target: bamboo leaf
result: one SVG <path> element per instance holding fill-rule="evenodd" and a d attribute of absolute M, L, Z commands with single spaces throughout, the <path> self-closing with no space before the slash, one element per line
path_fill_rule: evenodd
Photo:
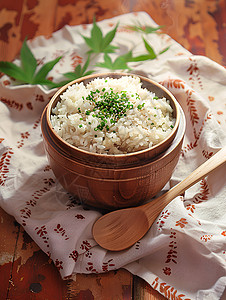
<path fill-rule="evenodd" d="M 46 85 L 50 88 L 57 88 L 61 87 L 65 85 L 74 79 L 71 80 L 67 79 L 69 80 L 64 80 L 60 82 L 56 83 L 55 82 L 51 82 L 48 84 Z"/>
<path fill-rule="evenodd" d="M 34 84 L 37 84 L 49 86 L 53 86 L 56 84 L 51 81 L 47 79 L 41 79 Z"/>
<path fill-rule="evenodd" d="M 163 54 L 164 53 L 171 47 L 169 46 L 163 49 L 163 50 L 159 52 L 159 54 Z"/>
<path fill-rule="evenodd" d="M 155 27 L 146 26 L 145 25 L 143 30 L 145 31 L 143 32 L 147 34 L 154 33 L 163 27 L 164 26 L 160 26 L 153 28 Z"/>
<path fill-rule="evenodd" d="M 82 72 L 82 68 L 80 64 L 76 66 L 75 69 L 74 73 L 81 74 Z"/>
<path fill-rule="evenodd" d="M 90 61 L 90 55 L 88 55 L 88 57 L 84 65 L 83 66 L 81 72 L 82 70 L 82 74 L 83 72 L 84 74 L 87 69 L 89 65 Z"/>
<path fill-rule="evenodd" d="M 22 45 L 21 51 L 20 52 L 20 56 L 21 60 L 22 68 L 23 69 L 28 81 L 32 83 L 32 79 L 37 67 L 37 62 L 34 56 L 28 46 L 27 47 L 26 39 L 25 39 Z"/>
<path fill-rule="evenodd" d="M 137 57 L 133 57 L 128 61 L 132 62 L 136 62 L 145 61 L 151 59 L 153 59 L 152 56 L 151 56 L 148 54 L 143 54 L 145 55 L 135 56 Z"/>
<path fill-rule="evenodd" d="M 164 26 L 153 27 L 145 25 L 142 26 L 140 23 L 137 27 L 137 25 L 130 25 L 126 26 L 128 29 L 133 31 L 142 33 L 149 34 L 154 33 L 163 27 Z"/>
<path fill-rule="evenodd" d="M 143 39 L 145 46 L 146 49 L 149 53 L 150 59 L 155 59 L 157 57 L 154 50 L 150 45 L 151 44 L 147 44 L 149 43 L 143 38 Z"/>
<path fill-rule="evenodd" d="M 15 79 L 23 82 L 27 82 L 27 78 L 22 69 L 13 63 L 9 62 L 0 61 L 0 71 L 5 74 Z"/>
<path fill-rule="evenodd" d="M 62 57 L 61 56 L 57 58 L 51 61 L 50 61 L 42 66 L 33 79 L 32 83 L 34 84 L 38 84 L 40 82 L 44 79 L 45 79 L 47 75 L 52 69 L 59 61 Z"/>

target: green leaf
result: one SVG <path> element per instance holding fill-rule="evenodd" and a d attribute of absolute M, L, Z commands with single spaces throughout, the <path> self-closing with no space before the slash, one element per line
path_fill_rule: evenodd
<path fill-rule="evenodd" d="M 82 34 L 82 36 L 84 39 L 86 43 L 91 50 L 89 52 L 91 53 L 96 51 L 93 50 L 93 46 L 92 39 L 84 36 Z"/>
<path fill-rule="evenodd" d="M 149 43 L 148 45 L 148 43 L 143 37 L 143 39 L 145 46 L 146 49 L 149 53 L 150 59 L 155 59 L 157 56 L 154 51 L 152 47 L 151 47 Z"/>
<path fill-rule="evenodd" d="M 100 62 L 95 65 L 102 68 L 106 68 L 112 70 L 121 70 L 130 69 L 127 65 L 127 63 L 124 58 L 124 55 L 116 58 L 114 62 L 107 53 L 105 53 L 104 58 L 104 62 Z"/>
<path fill-rule="evenodd" d="M 164 53 L 171 47 L 169 46 L 163 49 L 163 50 L 159 52 L 159 54 L 163 54 Z"/>
<path fill-rule="evenodd" d="M 121 56 L 124 60 L 126 62 L 138 62 L 147 60 L 151 59 L 151 56 L 148 54 L 144 54 L 134 57 L 131 50 L 130 52 L 129 50 L 129 52 Z"/>
<path fill-rule="evenodd" d="M 116 25 L 114 29 L 109 32 L 104 36 L 100 28 L 96 23 L 94 18 L 93 22 L 93 26 L 91 31 L 91 35 L 90 37 L 86 37 L 82 35 L 86 43 L 90 49 L 87 53 L 91 54 L 92 53 L 114 53 L 115 51 L 118 47 L 111 45 L 110 44 L 114 38 L 117 30 L 118 24 Z"/>
<path fill-rule="evenodd" d="M 102 49 L 106 49 L 112 41 L 114 38 L 119 24 L 117 22 L 117 24 L 113 30 L 107 33 L 105 37 L 102 39 L 102 43 L 101 47 Z"/>
<path fill-rule="evenodd" d="M 80 64 L 76 66 L 75 69 L 74 73 L 79 74 L 79 75 L 82 74 L 82 68 Z"/>
<path fill-rule="evenodd" d="M 154 33 L 163 27 L 165 26 L 160 26 L 153 28 L 155 27 L 146 26 L 145 25 L 143 30 L 145 34 L 146 33 L 147 34 Z"/>
<path fill-rule="evenodd" d="M 83 66 L 83 68 L 80 64 L 75 67 L 74 72 L 68 72 L 63 74 L 66 78 L 70 79 L 70 81 L 92 74 L 95 71 L 93 70 L 86 71 L 89 65 L 90 61 L 90 56 L 88 56 L 88 57 Z"/>
<path fill-rule="evenodd" d="M 128 62 L 130 62 L 130 58 L 131 60 L 133 56 L 132 54 L 132 50 L 130 50 L 130 51 L 126 53 L 123 55 L 120 56 L 123 57 L 124 60 Z"/>
<path fill-rule="evenodd" d="M 137 25 L 129 25 L 126 27 L 130 30 L 143 33 L 148 34 L 154 33 L 163 27 L 164 26 L 153 27 L 145 25 L 142 26 L 140 23 Z"/>
<path fill-rule="evenodd" d="M 105 53 L 115 53 L 115 50 L 119 48 L 117 46 L 109 45 L 104 49 L 103 50 L 102 52 Z"/>
<path fill-rule="evenodd" d="M 52 69 L 59 61 L 62 57 L 63 56 L 61 56 L 57 58 L 51 61 L 50 61 L 42 66 L 33 79 L 32 83 L 35 84 L 39 83 L 41 81 L 46 78 L 47 75 Z"/>
<path fill-rule="evenodd" d="M 93 23 L 93 27 L 91 31 L 92 47 L 92 49 L 96 52 L 100 52 L 101 50 L 101 45 L 103 37 L 102 31 L 101 30 L 98 26 L 95 21 L 95 19 L 94 17 Z"/>
<path fill-rule="evenodd" d="M 145 61 L 153 58 L 148 54 L 143 54 L 145 55 L 141 55 L 134 57 L 133 56 L 130 60 L 130 62 L 136 62 Z"/>
<path fill-rule="evenodd" d="M 130 69 L 127 65 L 127 64 L 123 57 L 117 57 L 114 62 L 113 65 L 113 70 L 121 70 Z"/>
<path fill-rule="evenodd" d="M 81 72 L 84 74 L 88 67 L 90 62 L 90 55 L 89 55 L 85 63 L 82 68 Z M 93 72 L 92 70 L 91 72 Z"/>
<path fill-rule="evenodd" d="M 0 61 L 0 71 L 7 75 L 9 75 L 8 76 L 20 81 L 25 82 L 27 81 L 26 75 L 24 73 L 22 69 L 15 64 L 11 62 L 8 62 Z"/>
<path fill-rule="evenodd" d="M 53 86 L 56 84 L 51 81 L 47 79 L 41 79 L 37 81 L 36 80 L 35 84 L 45 85 L 49 86 Z"/>
<path fill-rule="evenodd" d="M 52 82 L 48 82 L 50 83 L 46 85 L 50 88 L 57 88 L 61 87 L 65 85 L 71 81 L 73 80 L 65 80 L 63 81 L 62 81 L 58 83 Z"/>
<path fill-rule="evenodd" d="M 34 74 L 37 67 L 37 62 L 34 56 L 28 46 L 27 47 L 26 39 L 25 39 L 22 45 L 22 47 L 20 53 L 21 62 L 22 68 L 24 71 L 24 75 L 25 73 L 28 82 L 32 82 L 32 79 Z"/>

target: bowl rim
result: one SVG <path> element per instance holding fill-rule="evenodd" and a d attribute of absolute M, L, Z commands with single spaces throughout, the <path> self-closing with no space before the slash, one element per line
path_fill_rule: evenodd
<path fill-rule="evenodd" d="M 46 119 L 48 126 L 55 138 L 60 140 L 64 144 L 68 147 L 81 153 L 95 157 L 103 157 L 116 158 L 114 157 L 121 158 L 135 156 L 139 154 L 140 155 L 144 154 L 161 146 L 175 134 L 178 129 L 181 116 L 180 106 L 178 102 L 172 93 L 166 88 L 157 82 L 147 77 L 131 73 L 117 72 L 109 72 L 105 73 L 97 73 L 82 77 L 74 80 L 61 87 L 51 98 L 47 105 L 46 114 Z M 50 118 L 53 103 L 55 102 L 56 98 L 66 91 L 66 89 L 74 84 L 82 82 L 86 80 L 93 79 L 100 77 L 110 77 L 115 75 L 118 76 L 128 76 L 139 77 L 142 82 L 142 80 L 147 81 L 161 89 L 171 98 L 174 103 L 176 110 L 176 118 L 174 127 L 169 135 L 163 140 L 159 143 L 151 147 L 141 150 L 133 152 L 118 154 L 97 153 L 82 149 L 69 143 L 59 136 L 53 128 Z"/>
<path fill-rule="evenodd" d="M 135 166 L 133 165 L 126 168 L 112 169 L 110 169 L 111 170 L 116 173 L 120 173 L 122 171 L 130 171 L 128 172 L 140 170 L 139 169 L 141 168 L 147 168 L 151 165 L 155 163 L 156 164 L 165 157 L 174 151 L 177 147 L 183 140 L 185 135 L 186 127 L 186 120 L 185 115 L 181 106 L 179 104 L 179 107 L 181 115 L 181 121 L 177 132 L 175 138 L 169 147 L 163 152 L 149 161 L 142 165 L 137 165 Z M 98 171 L 110 171 L 107 168 L 85 164 L 84 163 L 80 161 L 76 161 L 76 164 L 80 165 L 80 166 L 88 168 L 93 169 L 93 168 Z M 66 158 L 73 164 L 74 160 L 70 157 Z M 57 151 L 57 152 L 59 156 L 64 157 L 64 156 L 61 152 Z M 76 172 L 70 168 L 67 168 L 71 171 Z M 103 179 L 107 181 L 108 181 L 113 179 Z M 48 150 L 47 149 L 48 155 L 51 155 Z M 52 148 L 54 146 L 50 145 L 51 149 Z"/>

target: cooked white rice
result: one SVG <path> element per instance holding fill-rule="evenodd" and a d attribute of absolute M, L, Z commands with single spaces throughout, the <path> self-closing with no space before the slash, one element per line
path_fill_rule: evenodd
<path fill-rule="evenodd" d="M 77 147 L 91 152 L 105 154 L 116 154 L 129 153 L 149 148 L 159 143 L 163 140 L 170 134 L 175 123 L 175 120 L 172 115 L 173 110 L 166 98 L 158 98 L 153 92 L 141 87 L 141 83 L 139 77 L 133 76 L 124 76 L 118 79 L 106 78 L 98 78 L 90 82 L 86 86 L 82 83 L 69 86 L 67 90 L 61 95 L 61 99 L 52 110 L 51 121 L 54 129 L 62 139 Z"/>

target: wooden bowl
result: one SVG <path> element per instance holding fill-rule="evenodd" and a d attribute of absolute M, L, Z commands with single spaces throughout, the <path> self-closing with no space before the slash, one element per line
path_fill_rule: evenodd
<path fill-rule="evenodd" d="M 128 154 L 112 155 L 97 154 L 81 150 L 63 141 L 55 132 L 52 128 L 50 121 L 50 116 L 51 110 L 59 99 L 59 95 L 68 87 L 68 85 L 57 92 L 46 107 L 42 115 L 41 125 L 44 143 L 47 155 L 52 169 L 56 177 L 60 183 L 67 191 L 71 193 L 83 204 L 94 207 L 103 209 L 112 210 L 124 207 L 136 206 L 156 195 L 164 186 L 169 180 L 178 161 L 185 131 L 185 119 L 181 108 L 174 98 L 172 97 L 177 116 L 179 116 L 178 125 L 174 132 L 167 142 L 167 146 L 163 146 L 164 142 L 160 145 L 161 151 L 157 146 L 153 152 L 151 148 L 147 150 Z M 147 85 L 156 86 L 155 94 L 159 97 L 165 96 L 166 90 L 148 79 L 142 78 Z M 91 76 L 84 78 L 86 84 L 91 78 Z M 119 77 L 119 74 L 113 74 L 114 78 Z M 161 90 L 163 94 L 157 93 L 156 90 Z M 110 74 L 104 74 L 105 78 Z M 150 156 L 148 151 L 152 152 Z M 96 74 L 92 79 L 97 76 Z M 71 84 L 75 83 L 74 80 Z"/>
<path fill-rule="evenodd" d="M 170 101 L 170 104 L 173 109 L 173 117 L 176 119 L 175 124 L 169 136 L 161 142 L 154 146 L 150 148 L 143 150 L 131 153 L 115 155 L 91 153 L 87 151 L 80 149 L 71 145 L 65 141 L 53 130 L 50 118 L 52 110 L 60 99 L 60 95 L 66 91 L 68 87 L 74 84 L 83 82 L 84 85 L 98 77 L 100 78 L 104 78 L 108 77 L 113 78 L 119 78 L 123 76 L 133 75 L 134 74 L 122 73 L 105 73 L 103 74 L 97 74 L 84 77 L 73 81 L 60 88 L 52 98 L 48 104 L 46 113 L 47 115 L 47 124 L 51 137 L 55 142 L 59 146 L 64 149 L 74 157 L 82 162 L 93 163 L 93 165 L 104 165 L 108 168 L 119 168 L 124 167 L 131 166 L 131 164 L 139 164 L 149 160 L 154 157 L 163 152 L 167 149 L 172 142 L 175 137 L 179 125 L 180 119 L 180 111 L 178 103 L 175 98 L 167 89 L 156 82 L 144 77 L 138 75 L 134 75 L 138 77 L 139 77 L 142 83 L 142 87 L 147 89 L 153 92 L 160 98 L 164 97 Z"/>

